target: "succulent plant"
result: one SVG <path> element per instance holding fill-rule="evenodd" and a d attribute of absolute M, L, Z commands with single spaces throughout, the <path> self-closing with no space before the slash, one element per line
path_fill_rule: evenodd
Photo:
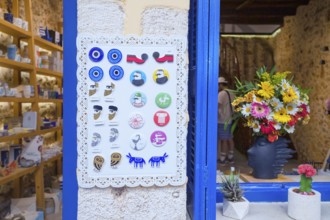
<path fill-rule="evenodd" d="M 231 171 L 229 177 L 228 177 L 222 175 L 221 177 L 222 181 L 220 190 L 223 194 L 225 199 L 226 198 L 229 201 L 235 202 L 242 201 L 243 194 L 243 190 L 240 188 L 239 179 L 239 172 L 234 173 L 235 170 L 232 166 Z"/>

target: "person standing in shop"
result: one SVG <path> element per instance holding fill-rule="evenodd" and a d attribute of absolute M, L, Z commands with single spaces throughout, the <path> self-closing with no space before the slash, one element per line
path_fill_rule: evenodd
<path fill-rule="evenodd" d="M 218 100 L 218 154 L 218 158 L 217 162 L 223 167 L 226 163 L 234 164 L 234 145 L 233 136 L 231 132 L 231 128 L 232 124 L 231 117 L 233 113 L 233 109 L 231 104 L 235 97 L 232 93 L 228 91 L 228 83 L 224 77 L 219 77 L 218 80 L 219 87 Z"/>

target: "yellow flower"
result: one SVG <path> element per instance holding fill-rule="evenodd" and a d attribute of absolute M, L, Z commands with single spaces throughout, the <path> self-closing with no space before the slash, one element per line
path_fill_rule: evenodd
<path fill-rule="evenodd" d="M 303 125 L 309 124 L 308 123 L 310 119 L 310 116 L 308 115 L 306 116 L 305 117 L 302 122 Z"/>
<path fill-rule="evenodd" d="M 275 120 L 280 123 L 286 123 L 290 121 L 291 119 L 290 115 L 287 114 L 287 110 L 285 108 L 281 108 L 279 111 L 275 112 L 274 117 Z"/>
<path fill-rule="evenodd" d="M 257 93 L 261 96 L 267 99 L 269 99 L 273 97 L 274 95 L 274 87 L 270 84 L 271 83 L 267 81 L 265 82 L 260 82 L 262 83 L 257 85 L 261 87 L 261 88 Z"/>
<path fill-rule="evenodd" d="M 264 81 L 269 81 L 270 80 L 270 76 L 268 72 L 265 72 L 261 74 L 261 79 Z"/>
<path fill-rule="evenodd" d="M 252 117 L 248 117 L 247 120 L 247 125 L 248 127 L 252 127 L 253 123 L 253 121 Z"/>
<path fill-rule="evenodd" d="M 283 101 L 286 103 L 292 102 L 296 99 L 298 99 L 298 97 L 296 93 L 292 87 L 288 88 L 285 92 L 282 92 L 283 97 Z"/>
<path fill-rule="evenodd" d="M 245 98 L 241 97 L 237 97 L 237 99 L 236 97 L 232 103 L 232 107 L 233 105 L 234 107 L 238 105 L 243 102 L 245 102 Z"/>
<path fill-rule="evenodd" d="M 236 108 L 234 110 L 235 112 L 239 112 L 243 109 L 240 107 Z"/>
<path fill-rule="evenodd" d="M 244 96 L 244 97 L 247 103 L 248 102 L 250 103 L 253 102 L 253 96 L 255 95 L 256 91 L 254 90 L 252 91 L 251 91 Z"/>
<path fill-rule="evenodd" d="M 292 72 L 287 71 L 285 72 L 278 72 L 275 74 L 274 74 L 272 78 L 274 79 L 272 80 L 274 84 L 278 84 L 281 83 L 282 79 L 286 79 L 287 75 L 291 73 Z"/>

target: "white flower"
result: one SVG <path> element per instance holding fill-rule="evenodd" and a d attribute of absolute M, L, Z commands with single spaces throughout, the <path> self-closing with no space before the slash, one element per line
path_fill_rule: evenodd
<path fill-rule="evenodd" d="M 282 124 L 275 121 L 272 122 L 274 122 L 273 126 L 276 130 L 280 130 L 282 126 Z"/>
<path fill-rule="evenodd" d="M 283 107 L 283 104 L 278 98 L 274 97 L 270 100 L 270 104 L 275 110 L 276 111 L 277 111 Z"/>
<path fill-rule="evenodd" d="M 283 89 L 284 90 L 286 90 L 290 88 L 291 86 L 287 80 L 286 79 L 282 79 L 281 86 Z"/>
<path fill-rule="evenodd" d="M 242 113 L 244 117 L 250 116 L 251 114 L 251 104 L 246 104 L 242 106 L 242 108 L 241 113 Z"/>
<path fill-rule="evenodd" d="M 288 114 L 293 115 L 295 115 L 298 111 L 299 109 L 296 104 L 292 103 L 288 103 L 286 106 L 286 111 L 287 109 Z"/>
<path fill-rule="evenodd" d="M 253 102 L 260 103 L 262 103 L 263 100 L 261 100 L 263 99 L 254 95 L 253 96 Z"/>
<path fill-rule="evenodd" d="M 284 126 L 284 129 L 289 133 L 293 133 L 295 129 L 294 126 L 289 126 L 288 124 Z"/>
<path fill-rule="evenodd" d="M 270 112 L 266 117 L 267 120 L 270 121 L 275 121 L 273 120 L 274 114 L 274 112 Z"/>
<path fill-rule="evenodd" d="M 255 121 L 252 122 L 252 127 L 254 132 L 256 132 L 256 133 L 260 131 L 260 127 L 259 122 L 255 120 Z"/>
<path fill-rule="evenodd" d="M 297 98 L 299 101 L 300 97 L 300 92 L 298 88 L 294 85 L 292 85 L 292 87 L 298 98 Z"/>

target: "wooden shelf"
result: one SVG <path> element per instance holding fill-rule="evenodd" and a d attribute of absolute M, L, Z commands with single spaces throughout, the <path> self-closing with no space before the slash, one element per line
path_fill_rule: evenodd
<path fill-rule="evenodd" d="M 60 126 L 56 126 L 58 127 L 55 127 L 47 129 L 36 131 L 27 132 L 15 134 L 7 136 L 4 136 L 0 137 L 0 142 L 6 142 L 15 140 L 20 139 L 26 137 L 31 137 L 33 136 L 45 134 L 51 132 L 55 132 L 60 130 L 63 128 Z"/>
<path fill-rule="evenodd" d="M 35 102 L 36 100 L 36 98 L 24 98 L 8 97 L 0 97 L 0 102 L 15 102 L 26 103 Z"/>
<path fill-rule="evenodd" d="M 35 172 L 35 171 L 37 168 L 37 166 L 32 166 L 34 167 L 24 168 L 17 168 L 15 171 L 8 175 L 3 177 L 0 177 L 0 185 L 2 185 L 14 180 L 18 178 L 28 174 L 31 173 Z"/>
<path fill-rule="evenodd" d="M 58 72 L 51 70 L 43 68 L 36 68 L 36 69 L 37 74 L 46 75 L 44 76 L 48 76 L 61 77 L 59 78 L 63 77 L 63 74 L 60 72 Z"/>
<path fill-rule="evenodd" d="M 35 42 L 35 46 L 36 45 L 47 50 L 54 51 L 58 51 L 62 52 L 63 50 L 63 48 L 62 47 L 55 44 L 44 39 L 39 36 L 35 36 L 34 38 Z"/>
<path fill-rule="evenodd" d="M 45 99 L 39 98 L 38 101 L 40 103 L 50 102 L 57 103 L 62 103 L 63 101 L 63 99 Z"/>
<path fill-rule="evenodd" d="M 34 66 L 32 64 L 20 62 L 15 61 L 5 58 L 0 58 L 0 66 L 8 68 L 10 68 L 22 71 L 30 71 L 34 70 Z"/>
<path fill-rule="evenodd" d="M 3 19 L 0 19 L 0 31 L 15 37 L 22 38 L 31 38 L 32 35 L 30 31 L 26 31 L 23 29 L 18 27 L 7 21 Z"/>
<path fill-rule="evenodd" d="M 2 177 L 0 177 L 0 185 L 2 185 L 14 180 L 25 175 L 35 172 L 38 168 L 38 166 L 32 166 L 34 167 L 24 168 L 18 168 L 13 172 L 6 176 Z M 42 161 L 43 164 L 45 164 L 53 162 L 62 158 L 62 153 L 60 154 L 55 156 L 45 161 Z"/>

